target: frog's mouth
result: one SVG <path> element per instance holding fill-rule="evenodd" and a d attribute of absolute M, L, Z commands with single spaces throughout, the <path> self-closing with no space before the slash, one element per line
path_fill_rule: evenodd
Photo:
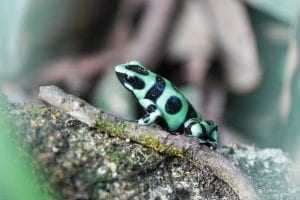
<path fill-rule="evenodd" d="M 126 82 L 126 76 L 128 76 L 124 73 L 118 72 L 116 72 L 117 77 L 120 82 L 124 85 Z"/>

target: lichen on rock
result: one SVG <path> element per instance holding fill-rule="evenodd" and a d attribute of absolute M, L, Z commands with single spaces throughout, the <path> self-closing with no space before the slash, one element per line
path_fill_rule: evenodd
<path fill-rule="evenodd" d="M 251 178 L 253 183 L 255 183 L 261 195 L 262 199 L 269 200 L 284 200 L 288 199 L 291 200 L 295 200 L 299 198 L 300 194 L 299 186 L 295 184 L 290 176 L 296 166 L 293 163 L 283 151 L 279 149 L 268 148 L 264 149 L 258 149 L 253 146 L 239 145 L 234 145 L 229 147 L 219 149 L 219 153 L 220 152 L 231 159 L 237 165 Z"/>

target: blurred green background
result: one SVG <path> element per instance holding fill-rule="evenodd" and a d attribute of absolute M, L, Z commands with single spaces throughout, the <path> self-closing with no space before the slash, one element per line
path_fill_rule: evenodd
<path fill-rule="evenodd" d="M 16 130 L 12 121 L 8 117 L 8 109 L 9 105 L 6 99 L 3 95 L 0 95 L 0 178 L 0 200 L 19 199 L 29 199 L 33 200 L 46 199 L 53 199 L 43 190 L 46 185 L 41 184 L 42 180 L 36 168 L 26 154 L 20 152 L 20 148 L 22 144 L 19 138 L 15 135 Z"/>

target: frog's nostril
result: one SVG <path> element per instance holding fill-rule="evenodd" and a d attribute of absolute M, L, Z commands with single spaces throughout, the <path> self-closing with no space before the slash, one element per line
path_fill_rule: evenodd
<path fill-rule="evenodd" d="M 114 69 L 116 71 L 114 72 L 125 73 L 126 72 L 126 68 L 124 67 L 127 65 L 121 64 L 120 65 L 116 65 Z"/>

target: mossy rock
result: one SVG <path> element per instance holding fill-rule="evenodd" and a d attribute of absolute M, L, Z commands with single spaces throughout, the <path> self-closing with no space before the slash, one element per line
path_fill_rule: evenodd
<path fill-rule="evenodd" d="M 59 196 L 63 199 L 239 199 L 232 188 L 216 176 L 208 166 L 199 167 L 189 160 L 160 154 L 153 150 L 130 141 L 110 136 L 105 133 L 99 132 L 99 129 L 91 128 L 69 116 L 51 107 L 37 104 L 26 104 L 26 105 L 11 107 L 9 117 L 17 126 L 17 135 L 21 136 L 23 145 L 21 149 L 29 149 L 29 154 L 33 154 L 34 161 L 44 174 L 45 179 L 52 185 L 52 189 L 46 189 L 55 196 Z M 275 170 L 281 169 L 275 164 L 266 172 L 265 167 L 273 161 L 275 155 L 267 155 L 269 159 L 264 160 L 264 165 L 250 165 L 249 163 L 260 163 L 260 157 L 255 157 L 255 161 L 249 159 L 248 155 L 251 147 L 224 147 L 218 150 L 231 159 L 244 170 L 256 184 L 260 195 L 265 199 L 273 199 L 273 197 L 283 197 L 277 199 L 295 199 L 300 192 L 287 183 L 284 177 L 289 173 L 286 164 L 291 162 L 286 158 L 281 166 L 285 166 L 279 172 Z M 262 176 L 262 172 L 271 173 L 276 183 L 272 189 Z M 253 150 L 251 155 L 258 155 L 263 151 Z M 284 185 L 278 192 L 277 187 Z"/>

